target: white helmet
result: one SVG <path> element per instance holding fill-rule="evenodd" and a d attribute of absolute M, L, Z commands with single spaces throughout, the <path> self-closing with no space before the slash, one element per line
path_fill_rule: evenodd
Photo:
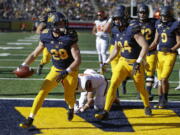
<path fill-rule="evenodd" d="M 84 72 L 84 74 L 97 74 L 97 72 L 95 70 L 91 69 L 86 69 Z"/>

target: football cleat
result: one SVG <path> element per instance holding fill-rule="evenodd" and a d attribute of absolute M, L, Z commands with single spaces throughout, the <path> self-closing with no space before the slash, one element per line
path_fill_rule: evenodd
<path fill-rule="evenodd" d="M 145 107 L 144 109 L 145 115 L 150 116 L 152 116 L 152 111 L 150 107 Z"/>
<path fill-rule="evenodd" d="M 101 120 L 107 119 L 108 117 L 108 112 L 104 110 L 100 113 L 96 114 L 95 113 L 95 118 Z"/>
<path fill-rule="evenodd" d="M 161 102 L 160 103 L 158 108 L 160 109 L 163 109 L 167 107 L 167 101 L 163 101 Z"/>
<path fill-rule="evenodd" d="M 73 119 L 74 115 L 74 109 L 69 109 L 67 113 L 68 117 L 68 121 L 71 121 Z"/>
<path fill-rule="evenodd" d="M 175 90 L 180 90 L 180 85 L 176 87 Z"/>
<path fill-rule="evenodd" d="M 157 105 L 154 105 L 154 108 L 159 109 L 163 109 L 167 107 L 167 101 L 162 102 L 164 101 L 159 102 Z"/>
<path fill-rule="evenodd" d="M 159 104 L 161 103 L 159 103 L 153 106 L 155 109 L 159 109 Z"/>
<path fill-rule="evenodd" d="M 152 101 L 154 97 L 153 95 L 149 95 L 149 101 Z"/>
<path fill-rule="evenodd" d="M 19 124 L 19 127 L 23 128 L 27 128 L 31 127 L 34 119 L 29 117 L 27 118 L 29 119 L 27 119 L 23 122 Z"/>
<path fill-rule="evenodd" d="M 42 73 L 42 70 L 44 65 L 42 64 L 40 64 L 37 69 L 36 73 L 39 75 L 43 74 Z"/>

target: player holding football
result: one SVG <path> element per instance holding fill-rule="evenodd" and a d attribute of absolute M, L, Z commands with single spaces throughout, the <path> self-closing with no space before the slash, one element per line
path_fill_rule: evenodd
<path fill-rule="evenodd" d="M 156 19 L 152 18 L 149 18 L 149 10 L 148 6 L 144 4 L 140 4 L 139 6 L 138 4 L 138 20 L 139 24 L 141 27 L 141 32 L 142 34 L 145 38 L 149 46 L 153 42 L 155 35 L 155 25 Z M 153 100 L 153 94 L 152 96 L 151 91 L 153 86 L 154 80 L 154 75 L 156 67 L 157 55 L 156 48 L 150 50 L 147 54 L 145 62 L 146 82 L 146 88 L 148 92 L 150 97 L 149 98 L 150 101 Z"/>
<path fill-rule="evenodd" d="M 50 19 L 52 14 L 56 12 L 56 8 L 54 7 L 47 7 L 49 8 L 45 8 L 45 9 L 40 17 L 39 21 L 40 19 L 40 22 L 38 26 L 37 25 L 36 33 L 39 34 L 45 29 L 48 29 L 46 28 L 50 27 L 51 20 L 48 20 L 49 17 Z M 42 70 L 44 65 L 50 62 L 51 56 L 47 49 L 48 48 L 44 48 L 42 56 L 42 58 L 39 65 L 37 69 L 37 73 L 38 75 L 42 74 Z"/>
<path fill-rule="evenodd" d="M 160 21 L 159 19 L 156 23 L 156 31 L 155 38 L 153 42 L 150 47 L 150 49 L 154 49 L 157 45 L 158 43 L 157 51 L 158 49 L 157 58 L 157 74 L 159 82 L 158 90 L 159 100 L 158 104 L 153 107 L 158 108 L 165 108 L 168 102 L 168 96 L 169 86 L 168 79 L 172 71 L 176 60 L 177 54 L 177 50 L 180 46 L 180 25 L 179 21 L 176 21 L 173 16 L 173 11 L 172 7 L 168 6 L 163 6 L 160 11 Z"/>
<path fill-rule="evenodd" d="M 28 119 L 24 122 L 20 124 L 20 127 L 25 128 L 32 126 L 33 121 L 38 111 L 42 105 L 45 98 L 48 94 L 53 88 L 57 87 L 60 81 L 64 88 L 64 90 L 65 100 L 68 105 L 68 109 L 69 108 L 67 113 L 68 117 L 67 119 L 70 121 L 73 119 L 74 111 L 75 96 L 75 92 L 77 87 L 78 79 L 78 68 L 81 62 L 80 50 L 79 49 L 77 43 L 78 39 L 77 34 L 75 31 L 68 29 L 68 24 L 67 24 L 65 16 L 61 13 L 60 12 L 56 12 L 49 19 L 52 19 L 52 25 L 50 29 L 46 29 L 42 32 L 40 36 L 40 40 L 39 44 L 35 50 L 27 57 L 21 66 L 29 66 L 37 57 L 43 50 L 45 48 L 47 48 L 49 53 L 51 54 L 52 59 L 52 63 L 53 65 L 49 73 L 46 77 L 43 82 L 40 90 L 38 94 L 34 100 Z"/>
<path fill-rule="evenodd" d="M 107 93 L 105 105 L 104 109 L 101 113 L 95 114 L 95 117 L 100 120 L 105 119 L 108 117 L 108 112 L 109 112 L 116 94 L 116 92 L 117 88 L 122 81 L 127 77 L 132 77 L 135 83 L 136 89 L 140 92 L 141 98 L 143 101 L 145 109 L 145 115 L 149 115 L 148 116 L 152 115 L 148 97 L 149 95 L 147 91 L 144 86 L 144 68 L 142 63 L 143 57 L 144 59 L 148 50 L 148 45 L 146 41 L 141 33 L 141 29 L 138 23 L 139 22 L 132 22 L 128 27 L 128 19 L 126 10 L 122 11 L 124 12 L 119 12 L 119 17 L 117 18 L 110 18 L 109 22 L 110 21 L 115 20 L 119 20 L 119 24 L 120 30 L 122 34 L 118 35 L 117 34 L 115 45 L 115 47 L 112 54 L 110 54 L 110 55 L 106 61 L 106 63 L 110 63 L 116 56 L 121 48 L 121 57 L 115 69 L 115 71 L 112 76 L 110 86 Z"/>
<path fill-rule="evenodd" d="M 98 11 L 97 14 L 98 20 L 95 20 L 94 25 L 92 32 L 93 35 L 96 35 L 96 49 L 98 54 L 98 58 L 100 65 L 100 71 L 99 71 L 102 75 L 103 73 L 103 71 L 102 66 L 105 61 L 107 57 L 107 54 L 106 53 L 108 48 L 109 42 L 109 33 L 107 32 L 103 32 L 103 28 L 107 21 L 107 19 L 104 11 Z"/>

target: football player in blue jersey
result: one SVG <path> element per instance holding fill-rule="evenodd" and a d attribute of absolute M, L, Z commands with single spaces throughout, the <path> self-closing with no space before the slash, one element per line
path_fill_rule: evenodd
<path fill-rule="evenodd" d="M 49 8 L 45 8 L 45 9 L 40 17 L 39 21 L 40 19 L 40 22 L 38 26 L 37 25 L 36 33 L 39 34 L 45 29 L 51 26 L 50 25 L 51 22 L 49 22 L 48 18 L 50 18 L 52 14 L 56 12 L 56 8 L 54 7 L 47 7 Z M 49 54 L 47 48 L 44 48 L 42 55 L 42 58 L 39 65 L 37 69 L 37 73 L 38 75 L 42 74 L 42 70 L 44 65 L 50 62 L 51 57 L 50 52 Z"/>
<path fill-rule="evenodd" d="M 115 39 L 116 35 L 121 34 L 121 33 L 119 29 L 119 25 L 118 20 L 115 19 L 115 20 L 106 23 L 106 24 L 103 30 L 104 32 L 108 32 L 112 33 L 110 35 L 111 37 L 109 50 L 110 54 L 113 52 L 115 43 Z M 117 6 L 113 12 L 114 12 L 113 14 L 113 18 L 118 18 L 121 11 L 122 13 L 123 9 L 124 11 L 126 7 L 122 5 L 118 5 L 120 6 Z M 110 62 L 111 66 L 112 72 L 114 72 L 114 70 L 121 56 L 119 52 L 118 55 Z M 127 90 L 126 89 L 126 85 L 127 79 L 125 79 L 122 83 L 122 93 L 125 94 L 126 94 Z M 117 92 L 118 94 L 118 91 Z"/>
<path fill-rule="evenodd" d="M 153 42 L 155 35 L 155 25 L 156 19 L 152 18 L 149 18 L 149 10 L 148 6 L 144 4 L 140 4 L 139 6 L 138 4 L 138 20 L 139 24 L 141 27 L 141 32 L 142 34 L 145 38 L 149 46 Z M 145 62 L 146 83 L 146 88 L 148 92 L 150 97 L 149 98 L 150 101 L 153 100 L 153 94 L 152 96 L 151 91 L 153 86 L 154 80 L 154 75 L 156 67 L 157 55 L 156 48 L 153 48 L 155 49 L 149 51 L 147 54 Z"/>
<path fill-rule="evenodd" d="M 173 16 L 173 11 L 172 7 L 168 6 L 163 6 L 160 11 L 160 20 L 157 21 L 155 27 L 156 25 L 156 33 L 155 38 L 153 42 L 149 48 L 152 49 L 154 49 L 158 44 L 157 51 L 158 51 L 157 56 L 157 74 L 159 82 L 158 90 L 159 100 L 158 104 L 153 107 L 158 108 L 164 108 L 167 106 L 168 100 L 168 96 L 169 86 L 168 79 L 172 71 L 176 60 L 177 54 L 177 50 L 180 46 L 180 22 L 175 20 Z"/>
<path fill-rule="evenodd" d="M 72 30 L 68 29 L 68 24 L 67 24 L 65 16 L 61 13 L 57 12 L 52 15 L 52 25 L 50 29 L 46 29 L 42 32 L 40 36 L 40 40 L 39 44 L 35 50 L 27 57 L 21 66 L 29 66 L 37 57 L 43 50 L 45 48 L 47 48 L 49 53 L 51 54 L 52 59 L 52 63 L 53 65 L 50 71 L 46 77 L 43 82 L 40 90 L 33 103 L 28 119 L 24 122 L 20 124 L 20 127 L 25 128 L 31 127 L 35 116 L 42 105 L 45 98 L 52 89 L 58 86 L 59 82 L 60 84 L 60 81 L 64 88 L 64 92 L 65 100 L 68 106 L 68 110 L 67 115 L 68 115 L 68 119 L 70 122 L 73 118 L 74 110 L 75 96 L 75 92 L 77 87 L 78 79 L 78 68 L 81 62 L 80 50 L 77 44 L 78 39 L 77 34 L 74 30 Z"/>
<path fill-rule="evenodd" d="M 128 12 L 123 11 L 119 16 L 119 18 L 110 18 L 109 22 L 110 21 L 114 19 L 118 19 L 119 21 L 119 25 L 121 34 L 117 35 L 115 41 L 115 47 L 112 54 L 110 54 L 110 55 L 106 61 L 106 63 L 110 63 L 117 55 L 120 50 L 121 52 L 121 57 L 114 71 L 112 76 L 110 85 L 107 93 L 105 106 L 103 111 L 97 114 L 95 114 L 95 118 L 102 120 L 107 118 L 114 99 L 115 97 L 117 88 L 122 81 L 127 77 L 132 77 L 135 83 L 135 85 L 137 89 L 140 93 L 141 98 L 143 101 L 145 109 L 145 115 L 149 116 L 153 114 L 152 113 L 150 106 L 149 99 L 149 95 L 145 87 L 144 80 L 145 82 L 144 75 L 144 67 L 142 63 L 142 62 L 146 55 L 148 50 L 148 45 L 144 37 L 141 33 L 141 29 L 138 23 L 134 21 L 128 25 L 128 19 L 126 13 Z"/>

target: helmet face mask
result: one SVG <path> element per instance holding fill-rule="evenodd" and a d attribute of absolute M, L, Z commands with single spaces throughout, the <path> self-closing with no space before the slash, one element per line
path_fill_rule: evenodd
<path fill-rule="evenodd" d="M 161 15 L 161 21 L 162 23 L 166 23 L 170 20 L 168 16 Z"/>
<path fill-rule="evenodd" d="M 116 26 L 120 27 L 124 26 L 124 22 L 123 24 L 124 20 L 124 19 L 120 17 L 113 17 L 113 24 Z"/>
<path fill-rule="evenodd" d="M 141 4 L 140 6 L 139 4 L 138 11 L 138 17 L 141 22 L 142 20 L 142 22 L 147 20 L 149 16 L 149 9 L 147 5 L 143 4 Z"/>
<path fill-rule="evenodd" d="M 99 11 L 98 10 L 97 15 L 98 20 L 102 21 L 103 19 L 104 21 L 105 16 L 105 12 L 103 11 Z"/>
<path fill-rule="evenodd" d="M 59 12 L 54 12 L 56 13 L 52 13 L 52 14 L 48 19 L 48 21 L 51 25 L 51 30 L 56 33 L 60 34 L 64 34 L 65 33 L 67 28 L 68 28 L 68 25 L 67 20 L 63 14 Z"/>
<path fill-rule="evenodd" d="M 58 33 L 60 33 L 65 32 L 66 28 L 65 30 L 65 22 L 63 21 L 59 21 L 61 22 L 57 22 L 53 24 L 53 32 Z"/>
<path fill-rule="evenodd" d="M 160 14 L 160 18 L 162 23 L 166 23 L 172 20 L 173 18 L 173 9 L 169 6 L 165 6 L 161 8 Z"/>
<path fill-rule="evenodd" d="M 112 15 L 113 17 L 112 16 L 113 20 L 113 23 L 114 25 L 120 27 L 118 28 L 122 28 L 125 27 L 128 23 L 128 16 L 129 18 L 128 13 L 125 7 L 121 5 L 122 6 L 117 7 L 115 11 L 114 11 Z"/>

